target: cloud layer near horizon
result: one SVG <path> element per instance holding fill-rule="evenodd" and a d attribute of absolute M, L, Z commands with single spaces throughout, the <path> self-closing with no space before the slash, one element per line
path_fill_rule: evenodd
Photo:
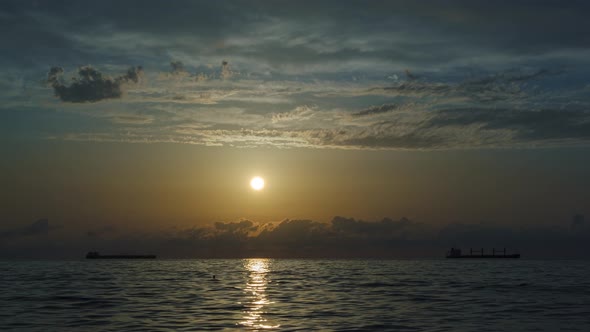
<path fill-rule="evenodd" d="M 294 258 L 442 258 L 449 247 L 499 249 L 506 248 L 509 252 L 519 251 L 527 258 L 581 258 L 589 248 L 590 227 L 579 217 L 570 225 L 562 227 L 522 227 L 517 229 L 498 225 L 452 223 L 441 227 L 418 223 L 404 218 L 397 220 L 386 218 L 379 221 L 366 221 L 336 216 L 329 224 L 310 220 L 285 220 L 273 223 L 258 223 L 248 220 L 232 222 L 217 222 L 210 226 L 167 230 L 155 232 L 135 231 L 124 231 L 108 225 L 90 230 L 84 234 L 72 233 L 59 235 L 55 233 L 68 231 L 62 228 L 50 226 L 47 220 L 41 220 L 31 225 L 1 232 L 3 243 L 0 247 L 3 258 L 76 258 L 91 250 L 98 250 L 104 253 L 156 253 L 163 258 L 232 258 L 255 257 Z M 64 242 L 64 236 L 70 237 Z"/>

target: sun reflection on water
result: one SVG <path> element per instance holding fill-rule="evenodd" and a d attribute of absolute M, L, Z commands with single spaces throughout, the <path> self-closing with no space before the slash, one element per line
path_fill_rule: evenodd
<path fill-rule="evenodd" d="M 246 259 L 243 264 L 249 274 L 244 290 L 246 298 L 244 316 L 239 325 L 255 329 L 270 329 L 277 328 L 281 325 L 273 325 L 263 316 L 266 307 L 273 303 L 267 298 L 266 289 L 268 284 L 267 275 L 270 270 L 270 259 Z"/>

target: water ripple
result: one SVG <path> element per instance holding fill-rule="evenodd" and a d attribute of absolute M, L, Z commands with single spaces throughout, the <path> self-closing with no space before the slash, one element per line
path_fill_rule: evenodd
<path fill-rule="evenodd" d="M 521 331 L 590 330 L 590 279 L 590 262 L 541 261 L 481 262 L 436 260 L 427 261 L 296 260 L 249 259 L 241 260 L 74 261 L 64 262 L 0 262 L 0 330 L 127 331 L 145 331 L 264 330 L 300 331 L 305 330 L 364 331 L 384 330 L 397 331 L 485 331 L 516 330 Z"/>

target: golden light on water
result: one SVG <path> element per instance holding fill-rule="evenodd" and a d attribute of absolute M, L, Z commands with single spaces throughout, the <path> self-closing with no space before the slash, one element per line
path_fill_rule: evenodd
<path fill-rule="evenodd" d="M 280 324 L 272 325 L 263 315 L 265 312 L 265 308 L 273 303 L 267 298 L 266 289 L 268 284 L 267 275 L 270 271 L 270 259 L 246 259 L 244 262 L 244 267 L 248 270 L 249 274 L 247 282 L 244 290 L 246 297 L 248 300 L 245 304 L 246 308 L 243 319 L 240 323 L 243 326 L 255 329 L 269 329 L 278 328 Z"/>

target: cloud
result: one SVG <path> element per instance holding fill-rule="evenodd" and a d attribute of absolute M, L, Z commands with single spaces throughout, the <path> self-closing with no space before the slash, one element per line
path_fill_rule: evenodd
<path fill-rule="evenodd" d="M 309 220 L 293 220 L 285 219 L 273 228 L 267 229 L 262 232 L 258 236 L 262 241 L 279 243 L 291 246 L 292 245 L 301 246 L 310 245 L 315 241 L 318 236 L 326 235 L 329 233 L 329 229 L 326 224 Z"/>
<path fill-rule="evenodd" d="M 443 83 L 422 82 L 416 81 L 408 81 L 389 86 L 370 88 L 368 92 L 384 92 L 393 94 L 406 95 L 441 95 L 454 91 L 453 86 Z"/>
<path fill-rule="evenodd" d="M 168 80 L 150 80 L 134 89 L 122 102 L 141 111 L 108 110 L 111 123 L 135 125 L 96 128 L 81 132 L 72 130 L 51 137 L 69 140 L 147 143 L 168 142 L 213 146 L 256 147 L 260 146 L 353 149 L 422 150 L 565 146 L 577 146 L 590 144 L 588 122 L 590 101 L 578 85 L 561 89 L 561 81 L 576 73 L 572 70 L 565 72 L 555 68 L 527 67 L 468 75 L 459 69 L 451 77 L 420 71 L 411 78 L 392 83 L 388 80 L 348 83 L 328 81 L 253 79 L 241 74 L 239 79 L 221 79 L 224 70 L 231 72 L 228 61 L 223 60 L 221 69 L 211 64 L 211 81 L 196 82 L 195 76 L 178 76 L 175 72 L 188 74 L 182 61 L 171 62 L 173 72 L 166 73 Z M 79 81 L 96 95 L 94 99 L 112 97 L 109 90 L 102 92 L 87 82 L 133 82 L 141 78 L 132 71 L 118 79 L 105 78 L 93 69 L 81 72 Z M 68 91 L 60 99 L 71 100 L 70 94 L 76 95 L 75 83 L 67 87 L 63 82 L 63 69 L 54 66 L 47 76 L 54 89 Z M 204 125 L 187 131 L 184 124 L 197 122 Z M 119 84 L 114 91 L 120 95 L 123 85 Z M 554 91 L 554 86 L 560 86 L 561 91 Z"/>
<path fill-rule="evenodd" d="M 353 218 L 348 218 L 337 216 L 332 219 L 332 228 L 336 233 L 347 234 L 358 236 L 372 235 L 373 236 L 385 236 L 398 235 L 400 231 L 403 231 L 408 228 L 414 226 L 412 221 L 404 217 L 397 221 L 387 218 L 377 222 L 369 222 L 361 220 L 356 220 Z"/>
<path fill-rule="evenodd" d="M 214 225 L 215 229 L 223 233 L 242 234 L 246 235 L 250 232 L 255 232 L 258 228 L 252 221 L 248 220 L 242 220 L 238 222 L 231 222 L 227 223 L 221 222 L 216 222 Z"/>
<path fill-rule="evenodd" d="M 54 90 L 55 95 L 62 101 L 72 103 L 97 102 L 106 99 L 120 98 L 123 93 L 123 85 L 126 83 L 137 83 L 141 80 L 143 73 L 142 66 L 132 67 L 124 74 L 114 78 L 107 77 L 91 66 L 83 66 L 78 69 L 78 77 L 73 79 L 73 82 L 69 85 L 64 84 L 63 75 L 64 71 L 62 67 L 52 67 L 49 72 L 47 77 L 47 81 Z"/>
<path fill-rule="evenodd" d="M 231 69 L 228 61 L 224 60 L 222 62 L 220 77 L 223 81 L 224 80 L 231 78 L 234 74 L 234 73 Z"/>
<path fill-rule="evenodd" d="M 313 116 L 314 110 L 315 107 L 311 106 L 303 105 L 298 107 L 291 111 L 286 112 L 272 113 L 271 118 L 272 123 L 277 123 L 287 121 L 295 121 L 309 118 L 309 117 Z"/>
<path fill-rule="evenodd" d="M 198 73 L 195 78 L 195 81 L 200 82 L 204 82 L 210 79 L 210 76 L 204 73 Z"/>
<path fill-rule="evenodd" d="M 414 80 L 418 78 L 418 76 L 414 75 L 410 70 L 406 69 L 405 68 L 404 72 L 406 76 L 409 80 Z"/>
<path fill-rule="evenodd" d="M 351 115 L 354 117 L 359 117 L 368 116 L 390 112 L 398 108 L 398 105 L 390 104 L 383 104 L 385 105 L 377 106 L 372 106 L 366 109 L 356 112 L 355 112 Z"/>
<path fill-rule="evenodd" d="M 590 145 L 590 113 L 583 109 L 552 109 L 538 110 L 499 108 L 455 108 L 432 110 L 420 110 L 408 111 L 403 108 L 393 108 L 382 114 L 387 116 L 374 121 L 342 124 L 333 123 L 331 128 L 319 121 L 314 122 L 320 128 L 304 129 L 291 126 L 268 129 L 216 129 L 209 127 L 201 127 L 172 134 L 132 133 L 128 127 L 124 133 L 102 133 L 72 134 L 61 138 L 69 140 L 145 142 L 170 142 L 209 145 L 220 145 L 240 147 L 274 146 L 279 147 L 308 147 L 312 148 L 432 150 L 445 149 L 494 148 L 575 145 Z M 270 124 L 288 124 L 310 118 L 306 110 L 276 114 Z M 352 119 L 368 118 L 366 115 Z M 316 111 L 313 118 L 320 117 Z"/>
<path fill-rule="evenodd" d="M 216 222 L 209 225 L 184 228 L 174 228 L 148 231 L 140 229 L 119 230 L 111 225 L 97 226 L 87 232 L 71 234 L 57 242 L 43 237 L 58 227 L 50 226 L 47 220 L 40 220 L 32 224 L 0 233 L 0 238 L 12 241 L 0 241 L 0 256 L 17 255 L 35 257 L 77 257 L 90 250 L 115 253 L 120 252 L 154 253 L 164 258 L 229 258 L 233 257 L 330 258 L 441 258 L 450 247 L 469 248 L 484 248 L 488 251 L 505 248 L 510 252 L 519 251 L 525 258 L 582 258 L 590 248 L 590 227 L 586 227 L 581 217 L 576 217 L 573 224 L 566 222 L 549 226 L 520 226 L 516 228 L 490 223 L 472 223 L 428 224 L 402 217 L 398 219 L 389 218 L 373 221 L 337 216 L 328 222 L 300 219 L 288 219 L 272 222 L 258 222 L 244 219 L 230 222 Z"/>
<path fill-rule="evenodd" d="M 182 61 L 178 60 L 170 61 L 170 71 L 162 72 L 159 74 L 158 79 L 166 81 L 167 80 L 171 80 L 177 83 L 192 77 L 191 73 L 186 69 L 185 65 Z"/>
<path fill-rule="evenodd" d="M 556 140 L 590 140 L 590 111 L 584 110 L 561 110 L 553 109 L 531 110 L 509 109 L 464 108 L 462 109 L 446 109 L 435 112 L 430 120 L 421 127 L 425 129 L 452 127 L 458 128 L 470 126 L 476 126 L 480 132 L 486 131 L 490 132 L 510 130 L 513 134 L 513 142 L 528 142 Z"/>
<path fill-rule="evenodd" d="M 470 79 L 455 83 L 438 82 L 424 79 L 419 79 L 415 76 L 407 81 L 399 82 L 392 85 L 379 87 L 373 87 L 368 90 L 369 93 L 384 93 L 399 96 L 410 96 L 424 98 L 431 97 L 464 98 L 475 102 L 484 103 L 489 103 L 501 101 L 515 101 L 524 99 L 527 95 L 525 89 L 528 82 L 541 79 L 551 75 L 557 75 L 562 73 L 562 71 L 550 71 L 546 69 L 538 69 L 533 71 L 517 70 L 504 71 L 491 75 L 474 79 Z"/>
<path fill-rule="evenodd" d="M 462 2 L 443 3 L 428 1 L 419 6 L 408 1 L 378 3 L 368 7 L 355 2 L 344 4 L 332 1 L 301 6 L 265 1 L 249 4 L 231 1 L 216 3 L 182 1 L 179 6 L 164 6 L 156 1 L 121 3 L 110 1 L 108 7 L 97 4 L 53 6 L 27 2 L 3 6 L 5 28 L 0 35 L 7 43 L 4 58 L 25 65 L 68 59 L 68 64 L 84 59 L 93 63 L 99 59 L 118 60 L 131 57 L 149 59 L 153 65 L 163 63 L 162 58 L 171 54 L 189 63 L 189 56 L 197 57 L 205 63 L 217 63 L 211 59 L 229 56 L 256 69 L 299 73 L 337 72 L 343 69 L 354 71 L 365 69 L 376 72 L 384 68 L 420 68 L 434 70 L 474 63 L 519 65 L 545 57 L 563 59 L 565 53 L 580 55 L 587 50 L 589 25 L 584 14 L 589 6 L 581 1 L 565 5 L 550 1 L 533 5 L 529 3 L 469 4 Z M 11 38 L 11 31 L 19 31 L 22 38 Z M 133 19 L 123 13 L 135 12 Z M 555 23 L 548 28 L 547 22 Z M 534 8 L 535 15 L 529 15 Z"/>
<path fill-rule="evenodd" d="M 184 65 L 181 61 L 171 61 L 170 64 L 172 68 L 172 72 L 176 74 L 178 73 L 182 73 L 186 72 Z"/>
<path fill-rule="evenodd" d="M 29 225 L 18 228 L 13 229 L 0 232 L 0 238 L 17 238 L 44 235 L 48 234 L 50 231 L 60 228 L 57 226 L 50 226 L 48 219 L 40 219 Z"/>
<path fill-rule="evenodd" d="M 259 255 L 268 257 L 387 257 L 392 254 L 386 251 L 388 247 L 394 248 L 398 245 L 393 242 L 401 243 L 420 239 L 430 233 L 426 232 L 419 234 L 421 230 L 425 229 L 422 225 L 403 218 L 397 221 L 387 218 L 377 222 L 362 221 L 351 218 L 336 217 L 329 223 L 324 223 L 311 220 L 297 219 L 286 219 L 280 222 L 260 224 L 249 221 L 245 221 L 225 223 L 219 222 L 215 223 L 213 228 L 205 228 L 192 229 L 188 232 L 182 231 L 174 236 L 180 236 L 173 242 L 200 247 L 210 247 L 205 251 L 212 253 L 211 247 L 215 248 L 215 254 L 229 257 Z M 240 252 L 232 252 L 226 249 L 240 247 Z"/>
<path fill-rule="evenodd" d="M 118 124 L 130 124 L 134 125 L 149 124 L 153 122 L 154 121 L 154 117 L 149 115 L 117 115 L 110 118 L 111 122 Z"/>
<path fill-rule="evenodd" d="M 336 216 L 328 224 L 311 220 L 287 219 L 277 223 L 257 224 L 251 221 L 242 221 L 235 223 L 215 223 L 213 234 L 204 227 L 195 232 L 188 242 L 188 246 L 214 247 L 216 254 L 228 257 L 251 257 L 256 255 L 266 257 L 441 257 L 449 247 L 484 247 L 488 250 L 506 247 L 510 251 L 520 250 L 525 257 L 579 257 L 579 250 L 589 248 L 590 232 L 586 230 L 571 231 L 567 226 L 513 228 L 483 224 L 464 224 L 456 223 L 440 226 L 424 224 L 405 218 L 397 219 L 385 218 L 379 221 L 368 221 Z M 239 231 L 250 229 L 257 226 L 263 230 L 257 233 Z M 240 253 L 225 249 L 220 243 L 231 248 L 240 247 Z M 552 243 L 551 250 L 546 250 L 546 243 Z"/>

